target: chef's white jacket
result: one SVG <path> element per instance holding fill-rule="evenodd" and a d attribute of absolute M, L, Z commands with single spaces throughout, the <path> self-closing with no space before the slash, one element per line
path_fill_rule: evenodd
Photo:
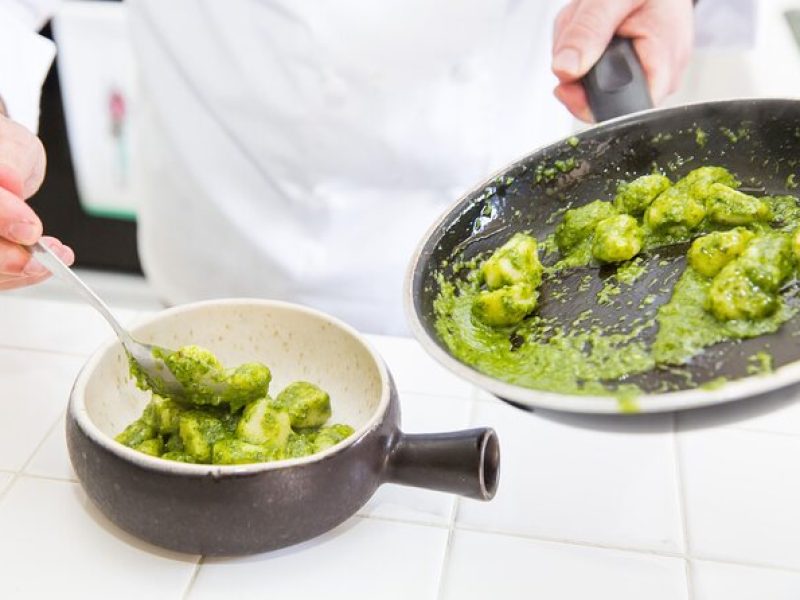
<path fill-rule="evenodd" d="M 500 167 L 547 142 L 567 135 L 574 121 L 551 94 L 556 81 L 549 68 L 553 22 L 560 0 L 127 0 L 144 98 L 135 161 L 139 208 L 140 253 L 146 274 L 158 294 L 170 304 L 211 297 L 248 296 L 289 300 L 317 307 L 369 332 L 403 333 L 402 286 L 410 256 L 430 224 L 460 195 Z M 0 68 L 0 94 L 6 97 L 11 115 L 34 128 L 37 93 L 52 51 L 50 43 L 30 35 L 26 39 L 45 68 L 20 61 L 16 71 Z M 16 0 L 13 4 L 47 7 L 47 0 Z M 2 20 L 2 31 L 9 30 L 10 17 Z M 32 25 L 19 18 L 18 30 Z"/>

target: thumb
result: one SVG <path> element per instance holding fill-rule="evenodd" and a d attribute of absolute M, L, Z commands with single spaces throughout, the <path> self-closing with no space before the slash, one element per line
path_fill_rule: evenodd
<path fill-rule="evenodd" d="M 570 18 L 561 23 L 561 29 L 557 34 L 554 46 L 552 69 L 561 82 L 574 81 L 584 76 L 598 60 L 608 45 L 616 30 L 625 19 L 642 5 L 645 0 L 616 0 L 611 2 L 595 0 L 578 0 Z"/>

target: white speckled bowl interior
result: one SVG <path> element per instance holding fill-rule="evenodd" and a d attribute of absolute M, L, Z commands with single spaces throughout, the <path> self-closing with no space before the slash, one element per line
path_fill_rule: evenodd
<path fill-rule="evenodd" d="M 382 360 L 358 333 L 347 325 L 325 314 L 297 305 L 273 301 L 235 299 L 188 304 L 164 311 L 140 323 L 131 331 L 138 340 L 171 348 L 193 343 L 209 348 L 226 367 L 254 361 L 266 363 L 272 371 L 270 395 L 275 395 L 288 384 L 297 380 L 311 381 L 330 393 L 333 414 L 330 423 L 347 423 L 357 432 L 341 444 L 312 457 L 228 468 L 265 468 L 314 460 L 345 447 L 377 424 L 385 411 L 389 400 L 389 377 Z M 80 375 L 73 390 L 70 409 L 81 427 L 99 443 L 135 461 L 150 465 L 169 465 L 169 470 L 208 469 L 211 465 L 190 465 L 157 459 L 129 449 L 113 441 L 113 437 L 139 416 L 149 399 L 149 393 L 137 389 L 129 374 L 127 359 L 120 344 L 113 339 L 93 355 Z M 216 470 L 226 467 L 212 466 Z"/>

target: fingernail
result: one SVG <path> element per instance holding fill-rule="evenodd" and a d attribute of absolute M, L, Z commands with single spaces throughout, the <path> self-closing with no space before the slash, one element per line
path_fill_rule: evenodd
<path fill-rule="evenodd" d="M 573 48 L 564 48 L 557 53 L 554 58 L 552 67 L 554 71 L 566 73 L 572 75 L 578 75 L 581 67 L 581 57 L 579 52 Z"/>
<path fill-rule="evenodd" d="M 22 244 L 31 244 L 37 241 L 40 234 L 40 228 L 36 223 L 28 222 L 17 222 L 11 224 L 8 229 L 9 238 L 13 241 Z"/>
<path fill-rule="evenodd" d="M 72 252 L 68 249 L 62 246 L 56 250 L 56 252 L 61 261 L 68 265 L 72 262 L 73 258 Z"/>
<path fill-rule="evenodd" d="M 43 274 L 49 271 L 42 264 L 35 260 L 36 259 L 31 258 L 26 265 L 23 270 L 23 275 L 28 276 L 35 276 Z"/>

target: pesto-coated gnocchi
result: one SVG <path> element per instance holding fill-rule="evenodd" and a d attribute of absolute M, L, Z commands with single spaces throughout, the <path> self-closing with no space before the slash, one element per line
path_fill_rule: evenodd
<path fill-rule="evenodd" d="M 487 286 L 491 291 L 505 286 L 520 283 L 529 283 L 536 287 L 540 283 L 543 269 L 538 257 L 537 242 L 533 237 L 522 233 L 518 233 L 502 246 L 495 251 L 481 266 L 481 274 Z"/>
<path fill-rule="evenodd" d="M 482 291 L 476 299 L 473 305 L 473 313 L 478 319 L 491 326 L 508 326 L 518 323 L 534 310 L 537 303 L 538 293 L 533 290 L 532 286 L 525 284 L 516 284 L 499 289 Z"/>
<path fill-rule="evenodd" d="M 686 176 L 676 182 L 675 186 L 688 192 L 703 202 L 708 195 L 709 186 L 713 184 L 718 183 L 734 189 L 739 187 L 740 183 L 732 173 L 723 167 L 713 166 L 703 166 L 690 171 Z"/>
<path fill-rule="evenodd" d="M 724 321 L 745 319 L 749 320 L 763 318 L 774 313 L 778 306 L 778 299 L 776 295 L 766 292 L 752 281 L 740 266 L 734 261 L 722 269 L 713 279 L 709 293 L 709 304 L 712 314 L 718 319 Z"/>
<path fill-rule="evenodd" d="M 676 185 L 662 193 L 650 204 L 645 213 L 644 222 L 647 227 L 652 230 L 664 230 L 670 232 L 692 231 L 697 228 L 706 216 L 706 209 L 703 201 L 693 195 L 690 189 Z"/>
<path fill-rule="evenodd" d="M 708 188 L 708 194 L 706 198 L 707 215 L 712 222 L 723 225 L 745 225 L 757 222 L 769 221 L 772 217 L 769 205 L 763 200 L 741 192 L 719 183 L 713 183 Z"/>
<path fill-rule="evenodd" d="M 583 206 L 566 211 L 561 222 L 555 230 L 555 240 L 561 253 L 567 254 L 580 244 L 591 238 L 598 223 L 603 220 L 616 215 L 617 211 L 610 202 L 597 200 Z"/>
<path fill-rule="evenodd" d="M 479 272 L 485 288 L 475 299 L 472 306 L 472 313 L 474 317 L 488 325 L 495 327 L 509 326 L 521 321 L 536 308 L 538 297 L 538 288 L 541 283 L 543 269 L 538 257 L 537 240 L 528 234 L 518 233 L 480 264 Z"/>
<path fill-rule="evenodd" d="M 771 292 L 777 292 L 780 287 L 792 273 L 794 268 L 791 240 L 787 235 L 777 232 L 758 236 L 749 243 L 738 261 L 749 278 L 766 291 Z"/>
<path fill-rule="evenodd" d="M 713 232 L 698 238 L 692 244 L 688 252 L 688 259 L 690 266 L 706 277 L 713 277 L 726 265 L 744 252 L 749 241 L 754 237 L 755 233 L 740 227 L 725 231 Z"/>
<path fill-rule="evenodd" d="M 179 462 L 229 465 L 271 461 L 306 456 L 325 450 L 352 435 L 352 427 L 341 424 L 325 426 L 332 413 L 329 394 L 310 382 L 300 381 L 290 384 L 273 399 L 267 394 L 271 375 L 269 368 L 259 363 L 249 363 L 226 371 L 210 351 L 196 346 L 187 346 L 162 357 L 175 376 L 191 393 L 180 399 L 166 398 L 154 392 L 140 417 L 114 438 L 119 442 L 145 454 Z M 225 381 L 229 390 L 225 396 L 215 395 L 209 387 L 209 381 Z M 131 369 L 140 387 L 148 387 L 136 371 Z"/>
<path fill-rule="evenodd" d="M 794 270 L 790 237 L 781 233 L 772 233 L 754 237 L 747 245 L 740 256 L 725 266 L 713 279 L 709 293 L 709 306 L 715 317 L 721 320 L 751 319 L 759 319 L 773 314 L 780 305 L 779 288 L 787 280 Z"/>
<path fill-rule="evenodd" d="M 623 182 L 619 184 L 614 201 L 614 208 L 621 213 L 637 216 L 641 215 L 655 198 L 670 187 L 670 179 L 661 174 L 648 174 L 640 177 L 630 182 Z"/>
<path fill-rule="evenodd" d="M 636 219 L 626 214 L 611 217 L 600 221 L 596 226 L 592 252 L 593 256 L 599 261 L 608 263 L 621 262 L 631 259 L 638 254 L 642 247 L 643 241 L 643 233 L 636 220 Z"/>

